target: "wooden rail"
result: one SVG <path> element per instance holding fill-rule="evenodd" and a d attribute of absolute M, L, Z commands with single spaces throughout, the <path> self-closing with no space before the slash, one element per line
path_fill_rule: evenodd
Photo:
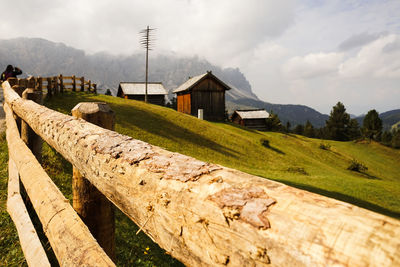
<path fill-rule="evenodd" d="M 149 236 L 170 254 L 189 266 L 350 266 L 400 266 L 400 221 L 345 203 L 221 166 L 204 162 L 148 144 L 100 127 L 82 120 L 53 111 L 32 101 L 21 99 L 7 81 L 3 85 L 8 126 L 15 129 L 7 131 L 11 158 L 16 162 L 22 181 L 27 190 L 38 213 L 44 212 L 43 221 L 46 230 L 51 226 L 60 227 L 45 234 L 61 243 L 50 242 L 59 259 L 85 257 L 65 253 L 60 256 L 59 250 L 76 251 L 77 247 L 110 265 L 96 245 L 85 250 L 80 248 L 82 239 L 92 240 L 83 229 L 79 228 L 85 238 L 67 239 L 65 233 L 76 234 L 69 228 L 72 220 L 76 226 L 82 223 L 65 202 L 58 208 L 49 200 L 62 199 L 59 193 L 33 195 L 36 187 L 47 188 L 57 191 L 54 185 L 45 185 L 37 181 L 28 181 L 29 177 L 41 176 L 43 181 L 48 181 L 47 177 L 36 163 L 32 165 L 33 158 L 26 158 L 29 151 L 24 150 L 21 157 L 22 145 L 14 126 L 11 110 L 32 128 L 34 132 L 61 154 L 106 197 L 128 216 Z"/>
<path fill-rule="evenodd" d="M 66 90 L 77 91 L 86 91 L 90 92 L 97 93 L 97 84 L 92 82 L 91 80 L 87 80 L 83 77 L 76 77 L 75 75 L 71 76 L 65 76 L 61 75 L 49 77 L 39 77 L 35 78 L 36 88 L 40 90 L 46 89 L 47 94 L 50 96 Z M 23 80 L 25 79 L 20 79 Z"/>

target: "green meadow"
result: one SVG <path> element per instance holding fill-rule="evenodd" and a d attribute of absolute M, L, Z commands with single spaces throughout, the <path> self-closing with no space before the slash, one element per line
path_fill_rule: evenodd
<path fill-rule="evenodd" d="M 316 193 L 351 203 L 364 208 L 396 218 L 400 219 L 400 150 L 389 148 L 374 142 L 361 141 L 342 142 L 313 139 L 292 134 L 253 131 L 230 123 L 219 123 L 203 121 L 191 116 L 180 113 L 168 108 L 147 104 L 142 102 L 101 95 L 95 95 L 84 93 L 65 93 L 63 97 L 57 97 L 45 102 L 46 106 L 64 113 L 70 114 L 71 109 L 79 102 L 91 102 L 96 101 L 107 102 L 116 113 L 116 131 L 140 140 L 205 161 L 215 163 Z M 116 229 L 118 265 L 153 266 L 173 266 L 181 264 L 169 256 L 142 233 L 135 235 L 137 227 L 121 213 L 117 212 Z M 7 148 L 3 134 L 0 149 L 1 168 L 0 197 L 0 264 L 25 265 L 14 226 L 6 211 L 7 171 Z M 45 144 L 43 152 L 44 167 L 67 198 L 71 199 L 71 178 L 72 168 L 64 159 Z M 353 159 L 369 168 L 362 172 L 351 171 L 347 169 Z"/>

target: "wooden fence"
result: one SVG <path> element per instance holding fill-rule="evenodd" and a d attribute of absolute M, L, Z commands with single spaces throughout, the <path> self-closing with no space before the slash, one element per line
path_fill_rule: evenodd
<path fill-rule="evenodd" d="M 79 91 L 86 91 L 90 92 L 97 93 L 97 84 L 93 83 L 89 80 L 86 81 L 84 77 L 76 77 L 75 75 L 69 76 L 65 76 L 61 75 L 50 77 L 40 77 L 34 78 L 36 85 L 37 90 L 43 90 L 48 93 L 49 97 L 60 92 L 62 93 L 64 90 Z"/>
<path fill-rule="evenodd" d="M 59 113 L 27 99 L 38 101 L 34 94 L 39 95 L 34 89 L 26 89 L 20 98 L 21 88 L 4 81 L 2 85 L 4 91 L 7 128 L 7 139 L 10 157 L 8 210 L 16 225 L 24 253 L 29 266 L 45 266 L 46 259 L 19 196 L 18 179 L 23 184 L 58 260 L 62 266 L 114 266 L 109 244 L 100 244 L 98 233 L 87 227 L 42 168 L 40 164 L 40 142 L 36 134 L 66 158 L 74 166 L 74 197 L 84 194 L 85 190 L 78 190 L 82 186 L 91 186 L 111 202 L 131 219 L 151 238 L 175 258 L 190 266 L 400 266 L 400 221 L 345 203 L 221 166 L 200 161 L 177 153 L 173 153 L 113 131 L 111 124 L 105 129 L 82 119 L 89 119 L 93 105 L 82 109 L 83 103 L 73 109 L 75 117 Z M 112 113 L 104 104 L 93 109 L 103 114 Z M 21 120 L 22 139 L 16 121 L 13 114 Z M 75 115 L 86 112 L 87 116 Z M 81 177 L 86 185 L 79 183 Z"/>

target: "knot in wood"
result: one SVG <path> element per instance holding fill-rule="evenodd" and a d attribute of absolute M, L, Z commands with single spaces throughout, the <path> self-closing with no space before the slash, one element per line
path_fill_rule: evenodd
<path fill-rule="evenodd" d="M 223 211 L 225 218 L 233 220 L 234 219 L 240 220 L 250 224 L 261 229 L 265 229 L 270 228 L 269 221 L 266 216 L 266 212 L 269 206 L 275 203 L 276 201 L 268 196 L 263 189 L 256 187 L 250 187 L 248 188 L 226 188 L 208 197 L 208 199 L 216 203 Z"/>

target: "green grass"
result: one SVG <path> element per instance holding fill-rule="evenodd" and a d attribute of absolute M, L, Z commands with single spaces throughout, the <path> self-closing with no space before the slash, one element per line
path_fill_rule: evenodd
<path fill-rule="evenodd" d="M 229 123 L 216 123 L 199 120 L 191 116 L 183 114 L 167 108 L 146 104 L 142 102 L 101 95 L 96 96 L 83 93 L 67 94 L 62 98 L 55 98 L 46 105 L 67 114 L 78 102 L 91 101 L 106 101 L 116 113 L 116 131 L 167 149 L 194 157 L 201 160 L 216 163 L 252 174 L 274 180 L 351 203 L 378 212 L 400 219 L 400 151 L 377 144 L 379 143 L 323 141 L 296 135 L 271 132 L 260 132 L 251 130 Z M 353 158 L 369 168 L 365 173 L 352 172 L 347 169 Z M 269 140 L 270 147 L 265 147 L 261 144 L 263 139 Z M 320 148 L 321 142 L 331 147 L 327 151 Z"/>
<path fill-rule="evenodd" d="M 167 149 L 194 157 L 198 159 L 219 164 L 273 180 L 348 202 L 396 218 L 400 218 L 400 150 L 395 150 L 376 143 L 323 141 L 290 134 L 254 131 L 228 123 L 214 123 L 200 120 L 173 110 L 136 101 L 101 95 L 94 95 L 83 93 L 65 93 L 63 97 L 55 98 L 45 103 L 49 107 L 67 114 L 78 102 L 106 101 L 116 113 L 116 131 Z M 170 266 L 180 265 L 142 233 L 135 235 L 137 228 L 129 219 L 120 212 L 116 212 L 117 257 L 119 266 Z M 7 150 L 4 140 L 0 146 L 1 173 L 0 194 L 1 205 L 0 230 L 0 264 L 15 265 L 24 264 L 23 256 L 18 243 L 18 238 L 13 224 L 5 210 L 7 168 Z M 67 198 L 71 199 L 71 165 L 45 144 L 43 151 L 44 165 L 46 170 Z M 353 159 L 367 166 L 368 170 L 362 173 L 346 170 Z M 265 139 L 269 141 L 269 147 L 264 147 L 261 142 Z M 330 149 L 325 150 L 320 148 L 321 142 Z"/>

